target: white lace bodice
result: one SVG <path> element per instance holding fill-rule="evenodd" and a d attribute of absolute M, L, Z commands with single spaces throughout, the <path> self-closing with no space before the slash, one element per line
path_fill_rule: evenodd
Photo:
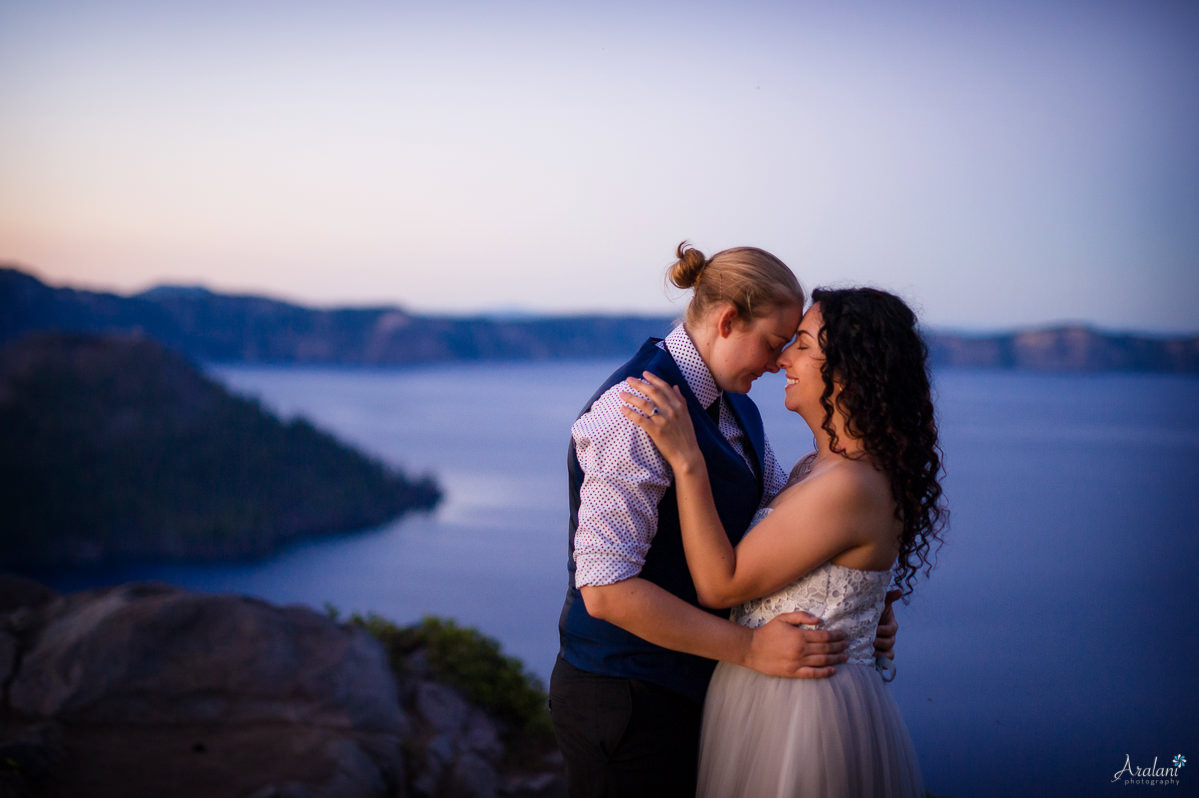
<path fill-rule="evenodd" d="M 891 572 L 860 570 L 827 562 L 773 594 L 747 602 L 734 608 L 731 617 L 736 623 L 751 628 L 760 627 L 779 614 L 802 609 L 824 620 L 821 628 L 843 630 L 849 643 L 850 662 L 871 665 L 875 663 L 873 643 L 885 601 L 885 594 L 891 578 Z M 750 529 L 771 512 L 771 508 L 763 508 L 755 514 Z"/>

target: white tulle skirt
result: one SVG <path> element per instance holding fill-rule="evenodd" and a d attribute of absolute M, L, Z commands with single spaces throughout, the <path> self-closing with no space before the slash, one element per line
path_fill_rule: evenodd
<path fill-rule="evenodd" d="M 828 679 L 787 679 L 771 677 L 734 665 L 719 663 L 705 700 L 701 745 L 698 796 L 705 798 L 841 797 L 845 798 L 922 796 L 922 782 L 917 759 L 907 728 L 891 695 L 872 666 L 843 665 Z"/>

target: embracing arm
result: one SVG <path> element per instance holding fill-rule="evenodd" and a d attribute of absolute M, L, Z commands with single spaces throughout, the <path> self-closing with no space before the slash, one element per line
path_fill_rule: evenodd
<path fill-rule="evenodd" d="M 717 514 L 706 471 L 701 464 L 675 469 L 681 528 L 687 561 L 703 604 L 714 607 L 729 607 L 776 591 L 855 545 L 853 488 L 834 478 L 808 485 L 781 500 L 770 515 L 757 524 L 736 548 L 732 547 Z M 802 522 L 805 534 L 797 534 L 796 529 Z"/>
<path fill-rule="evenodd" d="M 835 664 L 846 661 L 846 645 L 840 633 L 798 629 L 797 624 L 814 624 L 818 620 L 804 613 L 792 613 L 753 631 L 705 612 L 638 576 L 657 524 L 657 504 L 670 481 L 670 470 L 646 433 L 622 418 L 619 389 L 605 393 L 571 428 L 579 463 L 585 475 L 580 491 L 579 525 L 575 538 L 576 580 L 588 612 L 656 645 L 713 659 L 725 660 L 777 676 L 828 676 Z"/>
<path fill-rule="evenodd" d="M 589 613 L 659 646 L 711 659 L 734 663 L 774 676 L 819 678 L 832 675 L 835 665 L 846 660 L 846 645 L 841 632 L 799 629 L 797 624 L 816 624 L 819 620 L 805 612 L 788 613 L 753 631 L 692 606 L 647 580 L 632 578 L 609 585 L 584 587 L 580 590 Z"/>
<path fill-rule="evenodd" d="M 625 393 L 625 415 L 648 433 L 674 471 L 682 534 L 687 561 L 702 604 L 713 607 L 727 607 L 774 592 L 837 555 L 865 541 L 861 531 L 871 509 L 861 501 L 861 491 L 852 473 L 835 473 L 794 488 L 778 501 L 772 514 L 755 526 L 734 550 L 729 541 L 716 510 L 704 462 L 680 391 L 648 372 L 637 384 L 639 391 L 649 396 L 650 401 Z M 803 534 L 795 533 L 802 526 Z"/>

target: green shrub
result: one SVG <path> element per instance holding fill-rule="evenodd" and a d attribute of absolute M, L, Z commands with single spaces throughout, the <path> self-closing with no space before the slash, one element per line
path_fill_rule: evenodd
<path fill-rule="evenodd" d="M 409 658 L 420 650 L 424 652 L 433 678 L 461 690 L 471 702 L 484 709 L 506 726 L 505 738 L 510 754 L 519 754 L 518 748 L 539 749 L 553 744 L 553 732 L 546 704 L 547 696 L 543 683 L 527 670 L 518 658 L 504 655 L 498 642 L 473 628 L 460 626 L 452 620 L 427 616 L 418 624 L 401 628 L 373 612 L 364 617 L 355 612 L 348 622 L 366 630 L 383 643 L 393 668 L 399 675 L 410 671 Z M 337 610 L 326 604 L 326 611 L 336 619 Z"/>

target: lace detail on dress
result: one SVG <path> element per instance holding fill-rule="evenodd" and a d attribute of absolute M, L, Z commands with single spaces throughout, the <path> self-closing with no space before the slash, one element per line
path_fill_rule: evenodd
<path fill-rule="evenodd" d="M 760 627 L 778 615 L 787 612 L 802 610 L 824 619 L 823 628 L 843 631 L 849 643 L 849 663 L 875 665 L 873 642 L 885 602 L 885 594 L 891 579 L 891 571 L 865 571 L 827 562 L 790 585 L 771 595 L 749 601 L 734 608 L 730 617 L 737 623 L 750 628 Z M 772 508 L 763 508 L 755 514 L 750 529 L 768 515 Z"/>
<path fill-rule="evenodd" d="M 802 481 L 807 478 L 811 471 L 816 459 L 816 452 L 811 452 L 797 462 L 793 468 L 783 489 L 784 490 Z"/>

